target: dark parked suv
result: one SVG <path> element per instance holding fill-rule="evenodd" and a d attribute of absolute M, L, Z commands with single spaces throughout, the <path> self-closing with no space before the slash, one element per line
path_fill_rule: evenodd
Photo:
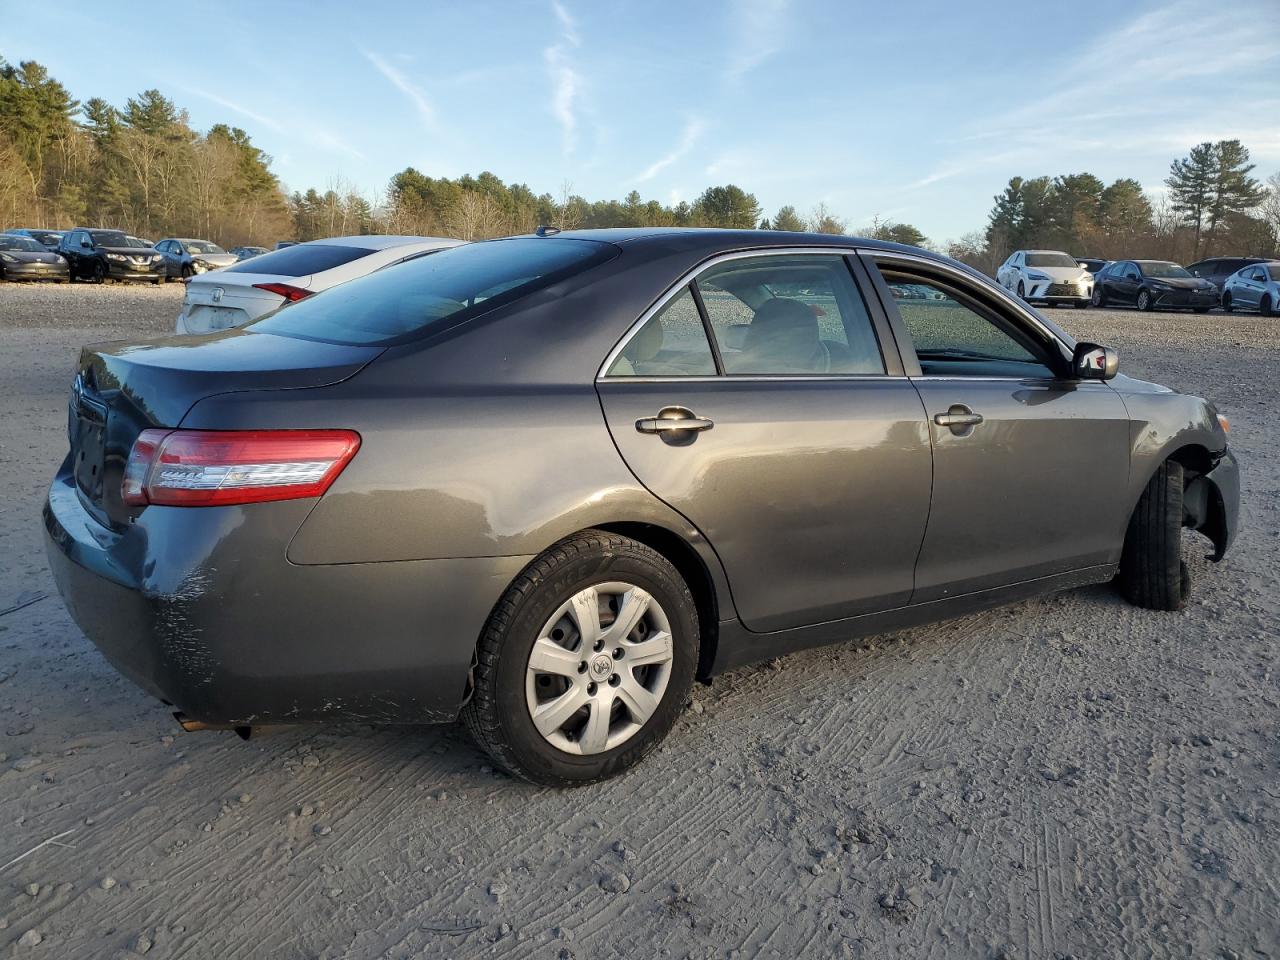
<path fill-rule="evenodd" d="M 1226 279 L 1231 275 L 1249 265 L 1267 262 L 1267 258 L 1257 257 L 1215 257 L 1202 260 L 1192 264 L 1186 268 L 1193 276 L 1207 280 L 1214 284 L 1215 288 L 1220 292 Z"/>
<path fill-rule="evenodd" d="M 107 279 L 118 280 L 148 280 L 156 284 L 161 283 L 166 275 L 164 256 L 139 239 L 130 237 L 120 230 L 76 228 L 63 235 L 58 251 L 69 263 L 71 280 L 80 279 L 100 283 Z"/>

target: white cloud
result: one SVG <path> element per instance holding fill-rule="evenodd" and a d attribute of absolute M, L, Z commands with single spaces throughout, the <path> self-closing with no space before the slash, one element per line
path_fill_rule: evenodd
<path fill-rule="evenodd" d="M 639 183 L 651 180 L 661 171 L 675 163 L 690 152 L 706 128 L 705 122 L 699 117 L 694 116 L 687 121 L 683 129 L 679 140 L 673 148 L 653 163 L 642 172 L 633 178 L 634 182 Z"/>
<path fill-rule="evenodd" d="M 582 86 L 580 77 L 570 57 L 570 52 L 580 46 L 581 42 L 576 23 L 568 11 L 559 0 L 552 0 L 552 9 L 559 26 L 559 36 L 556 43 L 545 48 L 543 53 L 552 85 L 550 111 L 562 128 L 563 150 L 566 155 L 572 152 L 575 146 L 578 123 L 577 112 Z"/>
<path fill-rule="evenodd" d="M 387 62 L 385 58 L 367 50 L 361 50 L 364 57 L 394 86 L 411 102 L 425 127 L 433 131 L 437 129 L 437 119 L 434 107 L 423 91 L 413 83 L 398 69 Z"/>
<path fill-rule="evenodd" d="M 287 125 L 267 115 L 204 89 L 183 86 L 186 91 L 243 116 L 260 126 L 281 134 L 297 135 L 312 145 L 359 160 L 365 159 L 364 154 L 323 126 L 313 122 Z"/>
<path fill-rule="evenodd" d="M 724 72 L 724 79 L 728 82 L 736 82 L 781 49 L 789 0 L 731 0 L 732 18 L 737 25 L 734 37 L 725 45 L 732 51 Z"/>

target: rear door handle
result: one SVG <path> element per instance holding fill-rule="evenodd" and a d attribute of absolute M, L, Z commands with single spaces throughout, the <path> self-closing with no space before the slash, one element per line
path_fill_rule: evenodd
<path fill-rule="evenodd" d="M 668 406 L 661 410 L 656 417 L 638 419 L 635 423 L 636 430 L 640 433 L 658 435 L 669 442 L 674 441 L 691 440 L 694 433 L 711 429 L 715 425 L 712 420 L 699 417 L 687 408 L 679 406 Z"/>

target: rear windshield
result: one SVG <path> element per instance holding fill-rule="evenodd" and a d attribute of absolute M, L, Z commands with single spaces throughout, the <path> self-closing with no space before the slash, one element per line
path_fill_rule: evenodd
<path fill-rule="evenodd" d="M 225 268 L 223 272 L 240 272 L 269 274 L 291 277 L 298 277 L 310 275 L 340 266 L 375 252 L 367 248 L 316 243 L 295 245 L 256 257 L 249 263 L 238 264 Z"/>
<path fill-rule="evenodd" d="M 1064 253 L 1026 253 L 1026 265 L 1033 267 L 1079 267 L 1075 259 Z"/>
<path fill-rule="evenodd" d="M 288 306 L 250 326 L 251 330 L 348 344 L 387 345 L 408 338 L 445 319 L 462 321 L 513 301 L 609 259 L 617 251 L 611 244 L 573 239 L 521 238 L 468 244 L 421 257 L 338 286 Z"/>

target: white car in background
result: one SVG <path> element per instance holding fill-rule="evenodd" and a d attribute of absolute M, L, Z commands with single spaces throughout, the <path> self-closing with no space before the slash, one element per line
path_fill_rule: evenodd
<path fill-rule="evenodd" d="M 1080 309 L 1089 305 L 1093 288 L 1093 275 L 1074 258 L 1065 252 L 1048 250 L 1018 250 L 1011 254 L 998 270 L 996 277 L 998 283 L 1024 300 L 1047 302 L 1051 304 L 1072 304 Z"/>
<path fill-rule="evenodd" d="M 198 334 L 242 326 L 283 305 L 413 257 L 460 245 L 463 241 L 441 238 L 398 236 L 351 236 L 325 239 L 295 244 L 189 279 L 176 327 L 178 334 Z"/>

